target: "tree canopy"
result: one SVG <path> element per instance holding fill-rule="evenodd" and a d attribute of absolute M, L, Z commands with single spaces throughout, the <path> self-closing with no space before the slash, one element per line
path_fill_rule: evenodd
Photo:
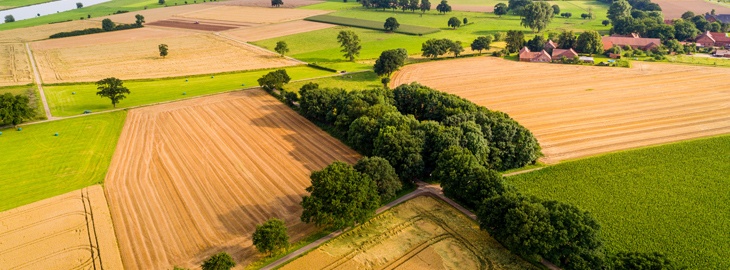
<path fill-rule="evenodd" d="M 456 17 L 451 17 L 448 21 L 448 26 L 453 28 L 454 29 L 461 26 L 461 20 L 460 20 Z"/>
<path fill-rule="evenodd" d="M 603 45 L 600 34 L 598 32 L 591 30 L 583 32 L 579 35 L 576 44 L 576 51 L 589 54 L 599 54 L 603 53 Z"/>
<path fill-rule="evenodd" d="M 236 265 L 233 259 L 228 253 L 224 252 L 219 253 L 212 256 L 201 264 L 202 270 L 229 270 Z"/>
<path fill-rule="evenodd" d="M 473 51 L 477 51 L 481 54 L 482 50 L 489 50 L 491 46 L 491 43 L 493 39 L 493 36 L 489 35 L 485 35 L 487 36 L 482 36 L 478 37 L 472 42 L 470 46 Z"/>
<path fill-rule="evenodd" d="M 575 48 L 577 42 L 577 38 L 575 34 L 571 31 L 563 31 L 558 37 L 557 46 L 558 48 L 565 49 Z"/>
<path fill-rule="evenodd" d="M 137 14 L 135 16 L 135 24 L 138 26 L 142 26 L 143 23 L 145 23 L 145 20 L 143 15 Z"/>
<path fill-rule="evenodd" d="M 312 222 L 319 226 L 328 226 L 340 229 L 364 222 L 373 215 L 380 204 L 380 200 L 376 184 L 370 177 L 357 171 L 347 163 L 336 161 L 322 170 L 313 172 L 310 177 L 313 184 L 305 190 L 311 194 L 304 197 L 301 203 L 304 210 L 301 217 L 302 221 L 308 223 Z"/>
<path fill-rule="evenodd" d="M 371 178 L 376 183 L 381 202 L 389 201 L 395 197 L 396 193 L 402 189 L 402 184 L 395 170 L 386 159 L 376 156 L 371 157 L 362 157 L 354 166 L 354 168 L 361 173 Z"/>
<path fill-rule="evenodd" d="M 252 237 L 252 241 L 259 252 L 272 253 L 285 248 L 288 248 L 289 244 L 289 237 L 287 233 L 287 229 L 283 220 L 276 218 L 271 218 L 261 225 L 257 225 Z"/>
<path fill-rule="evenodd" d="M 13 95 L 10 93 L 5 93 L 0 96 L 0 125 L 17 125 L 34 117 L 36 112 L 30 105 L 30 101 L 28 97 L 24 95 Z"/>
<path fill-rule="evenodd" d="M 284 4 L 283 1 L 284 0 L 271 0 L 271 6 L 275 7 L 279 7 Z"/>
<path fill-rule="evenodd" d="M 274 71 L 268 73 L 257 80 L 260 86 L 266 91 L 270 92 L 276 89 L 282 89 L 284 84 L 289 83 L 291 79 L 287 73 L 283 68 L 278 70 Z"/>
<path fill-rule="evenodd" d="M 384 75 L 389 77 L 392 73 L 396 71 L 405 64 L 405 60 L 408 58 L 408 54 L 406 50 L 401 48 L 402 49 L 387 50 L 382 52 L 378 59 L 376 61 L 374 67 L 374 71 L 379 77 Z"/>
<path fill-rule="evenodd" d="M 430 1 L 428 0 L 421 0 L 421 2 L 419 6 L 419 8 L 422 12 L 423 13 L 427 12 L 425 11 L 430 11 L 431 5 Z"/>
<path fill-rule="evenodd" d="M 451 7 L 447 2 L 447 0 L 442 0 L 437 6 L 436 8 L 439 13 L 446 13 L 451 12 L 452 8 Z"/>
<path fill-rule="evenodd" d="M 166 44 L 160 44 L 158 45 L 159 55 L 164 58 L 168 55 L 168 45 Z"/>
<path fill-rule="evenodd" d="M 524 34 L 523 32 L 514 30 L 509 30 L 505 38 L 506 45 L 506 49 L 511 53 L 518 52 L 525 45 Z"/>
<path fill-rule="evenodd" d="M 623 0 L 616 0 L 611 4 L 607 13 L 607 17 L 612 23 L 612 24 L 620 18 L 631 17 L 631 11 L 632 7 L 627 1 Z"/>
<path fill-rule="evenodd" d="M 422 56 L 427 57 L 436 58 L 448 52 L 450 47 L 450 40 L 446 39 L 430 39 L 422 44 Z"/>
<path fill-rule="evenodd" d="M 521 25 L 529 28 L 533 30 L 533 32 L 539 32 L 547 27 L 553 17 L 553 8 L 546 2 L 535 2 L 524 6 L 522 13 Z"/>
<path fill-rule="evenodd" d="M 387 18 L 384 24 L 384 27 L 386 31 L 390 31 L 391 32 L 399 28 L 400 24 L 398 23 L 397 19 L 393 17 L 388 17 L 390 18 Z"/>
<path fill-rule="evenodd" d="M 344 53 L 343 56 L 351 61 L 354 61 L 355 57 L 359 56 L 361 48 L 359 36 L 354 32 L 350 30 L 343 30 L 338 33 L 337 39 L 340 44 L 341 50 Z"/>
<path fill-rule="evenodd" d="M 282 56 L 283 56 L 290 51 L 288 47 L 288 44 L 284 41 L 278 41 L 276 44 L 275 48 L 274 50 Z"/>
<path fill-rule="evenodd" d="M 105 31 L 111 31 L 114 29 L 115 25 L 115 24 L 112 20 L 107 18 L 102 20 L 102 29 Z"/>
<path fill-rule="evenodd" d="M 527 41 L 526 46 L 532 51 L 539 51 L 543 50 L 547 41 L 545 40 L 544 36 L 540 35 L 535 35 L 532 40 Z"/>
<path fill-rule="evenodd" d="M 104 97 L 109 98 L 112 103 L 114 108 L 116 108 L 116 104 L 120 101 L 126 98 L 125 94 L 129 94 L 131 93 L 129 89 L 123 86 L 123 82 L 121 80 L 114 77 L 109 77 L 96 82 L 98 92 L 96 94 L 103 98 Z"/>
<path fill-rule="evenodd" d="M 502 3 L 499 3 L 494 6 L 494 14 L 499 16 L 501 19 L 501 16 L 507 14 L 508 8 L 506 4 Z"/>

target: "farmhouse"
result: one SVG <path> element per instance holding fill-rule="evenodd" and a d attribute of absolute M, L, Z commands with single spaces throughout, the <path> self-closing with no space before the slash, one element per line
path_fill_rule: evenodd
<path fill-rule="evenodd" d="M 568 59 L 572 59 L 579 55 L 571 48 L 569 49 L 554 49 L 552 53 L 552 59 L 556 60 L 560 60 L 564 57 Z"/>
<path fill-rule="evenodd" d="M 659 47 L 661 43 L 661 40 L 656 38 L 642 38 L 637 35 L 639 34 L 633 34 L 630 36 L 623 36 L 615 35 L 602 37 L 602 41 L 604 50 L 607 50 L 611 48 L 615 45 L 622 47 L 629 46 L 633 49 L 650 50 Z"/>
<path fill-rule="evenodd" d="M 525 47 L 519 51 L 519 61 L 526 62 L 551 62 L 552 58 L 551 57 L 545 50 L 541 50 L 540 52 L 532 52 L 526 47 Z"/>
<path fill-rule="evenodd" d="M 557 48 L 557 46 L 552 40 L 548 40 L 544 46 L 544 50 L 548 52 L 553 52 L 551 51 Z"/>
<path fill-rule="evenodd" d="M 711 32 L 707 31 L 696 38 L 696 43 L 704 47 L 730 47 L 730 38 L 724 33 L 715 32 Z"/>
<path fill-rule="evenodd" d="M 730 23 L 730 14 L 718 14 L 714 15 L 710 14 L 705 14 L 705 18 L 708 22 L 712 23 L 713 22 L 726 23 Z"/>

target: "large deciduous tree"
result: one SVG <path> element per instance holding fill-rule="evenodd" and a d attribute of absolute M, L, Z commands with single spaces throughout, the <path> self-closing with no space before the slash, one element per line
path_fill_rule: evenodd
<path fill-rule="evenodd" d="M 449 40 L 449 52 L 453 53 L 454 55 L 454 57 L 458 57 L 464 50 L 461 41 L 453 41 Z"/>
<path fill-rule="evenodd" d="M 544 49 L 546 42 L 544 36 L 540 35 L 535 35 L 532 40 L 527 41 L 526 46 L 532 51 L 540 51 Z"/>
<path fill-rule="evenodd" d="M 427 12 L 425 11 L 430 11 L 431 5 L 430 1 L 428 0 L 421 0 L 421 2 L 419 6 L 419 8 L 422 12 L 423 13 Z"/>
<path fill-rule="evenodd" d="M 576 44 L 576 51 L 589 54 L 598 54 L 603 53 L 603 45 L 600 34 L 598 32 L 591 30 L 584 32 L 579 35 Z"/>
<path fill-rule="evenodd" d="M 283 57 L 284 55 L 290 51 L 288 47 L 288 44 L 284 41 L 278 41 L 276 44 L 275 49 L 273 49 Z"/>
<path fill-rule="evenodd" d="M 301 217 L 302 221 L 308 223 L 312 222 L 319 226 L 328 226 L 340 229 L 364 222 L 373 215 L 380 202 L 376 183 L 370 177 L 359 172 L 350 165 L 340 161 L 336 161 L 322 170 L 313 172 L 310 177 L 312 185 L 305 190 L 311 194 L 303 197 L 301 204 L 304 210 Z"/>
<path fill-rule="evenodd" d="M 485 36 L 481 36 L 476 38 L 471 44 L 471 50 L 473 51 L 477 51 L 481 54 L 482 50 L 489 50 L 493 38 L 490 34 Z"/>
<path fill-rule="evenodd" d="M 371 178 L 376 183 L 381 202 L 388 201 L 395 197 L 396 193 L 402 189 L 402 184 L 395 170 L 385 158 L 374 156 L 372 157 L 365 157 L 359 160 L 354 166 L 356 170 Z"/>
<path fill-rule="evenodd" d="M 393 17 L 388 17 L 390 18 L 387 18 L 384 24 L 384 27 L 386 31 L 392 32 L 397 29 L 398 29 L 400 25 L 397 20 L 397 19 Z"/>
<path fill-rule="evenodd" d="M 547 27 L 553 17 L 553 10 L 551 6 L 546 2 L 535 2 L 524 7 L 522 14 L 521 25 L 529 28 L 533 30 L 533 32 L 539 32 Z"/>
<path fill-rule="evenodd" d="M 436 8 L 439 13 L 443 13 L 444 14 L 450 12 L 451 12 L 452 8 L 451 7 L 447 2 L 447 0 L 442 0 L 437 6 Z"/>
<path fill-rule="evenodd" d="M 684 41 L 689 39 L 693 39 L 697 36 L 698 32 L 699 32 L 695 26 L 691 21 L 683 20 L 677 20 L 674 24 L 674 36 L 677 40 Z"/>
<path fill-rule="evenodd" d="M 360 52 L 362 48 L 360 44 L 360 40 L 357 34 L 350 30 L 343 30 L 338 33 L 337 39 L 340 44 L 341 50 L 344 54 L 342 55 L 350 61 L 354 61 L 355 57 L 359 56 Z"/>
<path fill-rule="evenodd" d="M 566 49 L 575 48 L 577 40 L 577 38 L 575 34 L 571 31 L 563 31 L 558 37 L 557 44 L 558 48 L 562 49 Z"/>
<path fill-rule="evenodd" d="M 30 105 L 30 101 L 28 97 L 24 95 L 13 95 L 10 93 L 6 93 L 0 96 L 0 125 L 17 125 L 23 122 L 23 121 L 32 119 L 35 115 L 35 110 Z"/>
<path fill-rule="evenodd" d="M 271 6 L 275 7 L 279 7 L 284 4 L 283 1 L 284 0 L 271 0 Z"/>
<path fill-rule="evenodd" d="M 499 16 L 501 19 L 501 16 L 507 14 L 508 8 L 506 4 L 502 3 L 499 3 L 494 6 L 494 14 Z"/>
<path fill-rule="evenodd" d="M 139 14 L 136 14 L 135 17 L 135 25 L 140 26 L 142 26 L 143 23 L 145 23 L 145 19 L 143 15 Z"/>
<path fill-rule="evenodd" d="M 105 31 L 110 31 L 114 30 L 115 26 L 115 24 L 112 20 L 107 18 L 102 20 L 102 29 Z"/>
<path fill-rule="evenodd" d="M 374 67 L 374 71 L 377 75 L 381 76 L 385 76 L 389 77 L 392 73 L 396 71 L 405 64 L 405 60 L 407 59 L 408 55 L 406 49 L 395 49 L 391 50 L 383 51 L 380 56 L 376 61 Z"/>
<path fill-rule="evenodd" d="M 450 47 L 449 39 L 430 39 L 422 44 L 422 56 L 427 57 L 436 58 L 448 52 Z"/>
<path fill-rule="evenodd" d="M 4 18 L 4 22 L 7 23 L 15 22 L 15 19 L 13 15 L 6 15 Z"/>
<path fill-rule="evenodd" d="M 506 45 L 506 49 L 511 53 L 513 53 L 519 51 L 525 45 L 524 34 L 522 31 L 513 30 L 509 30 L 505 38 Z"/>
<path fill-rule="evenodd" d="M 224 252 L 219 253 L 214 255 L 205 261 L 203 263 L 201 266 L 202 270 L 229 270 L 236 265 L 233 259 L 228 253 Z"/>
<path fill-rule="evenodd" d="M 97 88 L 99 90 L 96 94 L 103 98 L 104 97 L 109 98 L 112 103 L 115 109 L 117 104 L 122 100 L 126 98 L 126 94 L 130 94 L 130 90 L 123 86 L 123 81 L 119 79 L 114 77 L 109 77 L 96 82 Z"/>
<path fill-rule="evenodd" d="M 159 55 L 164 58 L 168 55 L 168 45 L 166 44 L 160 44 L 158 45 Z"/>
<path fill-rule="evenodd" d="M 623 0 L 616 0 L 611 4 L 607 13 L 607 17 L 612 23 L 612 24 L 616 21 L 621 18 L 627 17 L 631 17 L 631 11 L 632 7 L 627 1 Z"/>
<path fill-rule="evenodd" d="M 451 17 L 448 21 L 448 26 L 453 28 L 454 29 L 461 26 L 461 21 L 456 17 Z"/>
<path fill-rule="evenodd" d="M 531 0 L 508 0 L 508 10 L 512 12 L 512 14 L 518 15 L 522 15 L 522 12 L 526 6 L 533 3 L 533 1 Z"/>
<path fill-rule="evenodd" d="M 276 89 L 282 89 L 284 84 L 290 83 L 291 78 L 283 68 L 278 70 L 274 71 L 268 73 L 257 80 L 260 86 L 266 91 L 270 92 Z"/>
<path fill-rule="evenodd" d="M 259 252 L 272 254 L 275 252 L 288 247 L 289 245 L 289 237 L 287 233 L 287 228 L 283 220 L 276 218 L 271 218 L 262 224 L 257 226 L 252 238 L 253 243 Z"/>

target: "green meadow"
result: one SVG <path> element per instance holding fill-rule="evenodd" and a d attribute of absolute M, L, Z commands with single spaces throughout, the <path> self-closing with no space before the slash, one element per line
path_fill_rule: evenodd
<path fill-rule="evenodd" d="M 134 11 L 153 8 L 164 7 L 164 5 L 159 5 L 157 0 L 114 0 L 95 5 L 47 15 L 25 20 L 20 20 L 10 23 L 6 23 L 0 24 L 0 31 L 34 26 L 70 20 L 79 20 L 82 16 L 85 20 L 89 14 L 93 18 L 110 15 L 119 10 Z M 173 0 L 168 0 L 168 5 L 172 6 L 176 2 Z M 4 1 L 1 1 L 0 6 L 5 6 Z M 25 2 L 29 0 L 17 0 L 20 2 Z M 129 15 L 134 17 L 134 12 Z M 185 1 L 179 1 L 181 5 Z"/>
<path fill-rule="evenodd" d="M 124 123 L 126 111 L 115 112 L 22 126 L 22 131 L 11 129 L 0 129 L 0 150 L 1 148 L 0 169 L 3 175 L 0 179 L 0 212 L 9 209 L 103 182 Z M 57 132 L 60 136 L 54 136 Z"/>
<path fill-rule="evenodd" d="M 310 80 L 304 80 L 290 83 L 284 86 L 287 91 L 296 92 L 305 84 L 311 82 L 319 84 L 320 87 L 325 88 L 341 88 L 349 90 L 358 89 L 370 89 L 384 86 L 380 82 L 380 77 L 376 75 L 373 71 L 367 71 L 365 72 L 361 72 L 323 78 L 319 78 Z"/>
<path fill-rule="evenodd" d="M 130 89 L 130 94 L 118 104 L 116 108 L 123 108 L 183 99 L 198 96 L 236 90 L 258 86 L 257 80 L 274 69 L 242 72 L 159 79 L 135 80 L 124 81 L 124 86 Z M 114 109 L 109 99 L 96 96 L 97 89 L 95 83 L 80 83 L 75 84 L 45 85 L 44 90 L 47 96 L 52 115 L 57 116 L 68 116 L 82 114 L 86 109 L 95 112 Z M 299 80 L 323 76 L 334 75 L 330 72 L 305 66 L 285 68 L 292 80 Z"/>
<path fill-rule="evenodd" d="M 508 177 L 508 182 L 517 187 L 523 193 L 570 203 L 592 213 L 602 226 L 601 231 L 610 252 L 629 251 L 662 252 L 691 269 L 730 269 L 730 178 L 730 136 L 725 136 L 689 141 L 603 155 L 596 157 L 561 163 L 538 171 Z"/>

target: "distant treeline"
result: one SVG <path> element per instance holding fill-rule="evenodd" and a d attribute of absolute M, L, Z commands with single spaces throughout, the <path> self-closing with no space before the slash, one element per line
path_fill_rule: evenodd
<path fill-rule="evenodd" d="M 115 26 L 112 30 L 107 31 L 101 28 L 88 28 L 86 29 L 67 32 L 62 32 L 51 35 L 50 38 L 59 38 L 75 36 L 85 35 L 98 33 L 130 29 L 139 28 L 143 27 L 143 25 L 131 24 L 120 24 Z"/>

